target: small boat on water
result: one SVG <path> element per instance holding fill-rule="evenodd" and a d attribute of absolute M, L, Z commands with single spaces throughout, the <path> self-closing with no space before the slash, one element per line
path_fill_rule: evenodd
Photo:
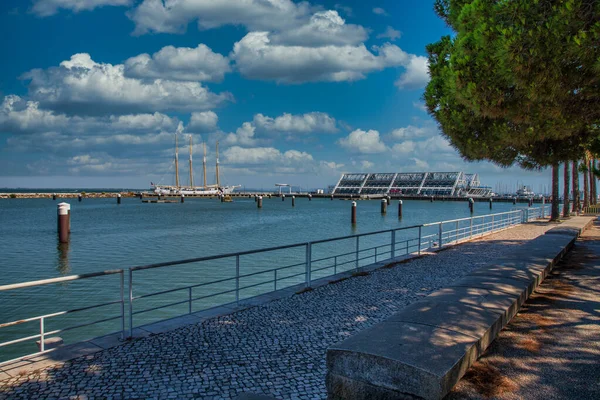
<path fill-rule="evenodd" d="M 216 183 L 213 185 L 207 185 L 206 168 L 206 144 L 203 144 L 204 151 L 203 164 L 203 170 L 204 186 L 194 186 L 192 156 L 193 151 L 192 138 L 190 135 L 189 160 L 190 186 L 184 186 L 180 185 L 179 172 L 178 147 L 178 135 L 176 132 L 175 137 L 175 185 L 164 185 L 151 183 L 154 193 L 158 195 L 174 195 L 197 196 L 211 196 L 230 195 L 234 190 L 241 186 L 222 186 L 220 183 L 218 145 L 218 140 L 216 144 Z"/>
<path fill-rule="evenodd" d="M 522 186 L 522 187 L 518 189 L 516 193 L 518 198 L 530 198 L 535 196 L 535 194 L 531 189 L 530 187 L 526 186 Z"/>

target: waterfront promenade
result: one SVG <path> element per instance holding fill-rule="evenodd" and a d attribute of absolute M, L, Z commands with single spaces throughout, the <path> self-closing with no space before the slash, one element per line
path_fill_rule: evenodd
<path fill-rule="evenodd" d="M 366 276 L 357 277 L 226 316 L 211 319 L 167 333 L 147 337 L 55 366 L 0 381 L 0 398 L 232 398 L 243 392 L 268 394 L 277 398 L 326 398 L 325 379 L 325 352 L 329 346 L 389 317 L 410 303 L 478 268 L 514 250 L 516 246 L 543 233 L 552 226 L 538 222 L 520 226 L 468 243 L 387 269 L 380 269 Z"/>

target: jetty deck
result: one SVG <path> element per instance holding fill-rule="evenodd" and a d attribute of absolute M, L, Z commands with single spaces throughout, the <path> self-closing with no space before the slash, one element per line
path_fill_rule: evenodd
<path fill-rule="evenodd" d="M 325 376 L 327 371 L 325 357 L 327 348 L 391 316 L 406 306 L 474 270 L 514 251 L 522 244 L 544 233 L 553 226 L 542 221 L 519 226 L 390 268 L 377 269 L 368 274 L 321 286 L 311 291 L 241 310 L 220 310 L 216 316 L 189 318 L 189 325 L 162 333 L 158 330 L 139 328 L 138 339 L 104 350 L 99 346 L 82 349 L 82 357 L 32 371 L 24 364 L 0 371 L 0 399 L 65 398 L 95 398 L 102 397 L 125 398 L 234 398 L 243 393 L 267 394 L 276 398 L 309 399 L 326 397 Z M 163 330 L 168 331 L 169 325 L 163 325 Z"/>

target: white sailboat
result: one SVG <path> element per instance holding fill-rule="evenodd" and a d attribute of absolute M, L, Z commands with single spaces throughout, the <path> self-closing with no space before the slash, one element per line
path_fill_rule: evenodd
<path fill-rule="evenodd" d="M 175 186 L 155 184 L 151 183 L 155 194 L 162 195 L 183 195 L 187 196 L 202 195 L 227 195 L 232 193 L 238 186 L 221 186 L 220 182 L 219 167 L 218 140 L 216 144 L 216 184 L 212 185 L 207 185 L 206 168 L 206 144 L 203 143 L 204 154 L 203 161 L 203 170 L 204 186 L 194 186 L 193 175 L 193 167 L 192 160 L 193 148 L 192 137 L 190 134 L 189 160 L 190 186 L 184 186 L 180 185 L 179 174 L 178 145 L 178 135 L 176 132 L 175 137 Z"/>

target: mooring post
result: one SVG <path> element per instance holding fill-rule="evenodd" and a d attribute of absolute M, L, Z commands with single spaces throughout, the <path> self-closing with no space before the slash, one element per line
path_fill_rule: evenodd
<path fill-rule="evenodd" d="M 224 202 L 224 196 L 222 193 L 220 196 L 220 201 L 223 202 Z"/>
<path fill-rule="evenodd" d="M 70 224 L 69 205 L 68 203 L 60 203 L 57 205 L 58 229 L 59 243 L 68 243 L 69 239 L 69 228 Z"/>
<path fill-rule="evenodd" d="M 117 204 L 121 204 L 121 194 L 119 194 L 121 193 L 117 194 Z"/>
<path fill-rule="evenodd" d="M 82 194 L 78 194 L 78 201 L 81 202 L 82 200 Z"/>
<path fill-rule="evenodd" d="M 282 201 L 285 201 L 285 194 L 283 194 L 281 195 Z"/>
<path fill-rule="evenodd" d="M 308 194 L 308 197 L 309 201 L 312 201 L 312 195 L 310 194 Z"/>
<path fill-rule="evenodd" d="M 492 208 L 492 204 L 493 200 L 490 196 L 489 201 L 489 207 L 491 211 Z"/>
<path fill-rule="evenodd" d="M 388 204 L 387 199 L 382 199 L 381 204 L 381 214 L 386 214 L 387 212 L 387 206 Z"/>
<path fill-rule="evenodd" d="M 355 225 L 357 222 L 357 218 L 356 211 L 357 205 L 356 201 L 353 201 L 351 205 L 351 221 L 352 225 Z"/>
<path fill-rule="evenodd" d="M 295 196 L 292 196 L 292 207 L 295 207 Z"/>
<path fill-rule="evenodd" d="M 334 197 L 333 193 L 331 196 L 331 201 L 333 201 Z"/>
<path fill-rule="evenodd" d="M 513 197 L 512 202 L 513 205 L 516 205 L 516 197 Z"/>
<path fill-rule="evenodd" d="M 257 208 L 261 209 L 262 207 L 263 202 L 263 198 L 262 196 L 258 196 L 257 201 Z"/>
<path fill-rule="evenodd" d="M 399 200 L 398 207 L 398 218 L 402 218 L 403 214 L 403 204 L 402 200 Z"/>
<path fill-rule="evenodd" d="M 55 192 L 52 196 L 52 199 L 55 200 L 56 200 L 57 196 Z"/>
<path fill-rule="evenodd" d="M 181 203 L 185 203 L 184 202 L 185 197 L 184 194 L 181 194 L 181 195 L 180 199 Z"/>
<path fill-rule="evenodd" d="M 430 202 L 433 202 L 434 200 L 434 196 L 432 195 L 430 199 Z"/>
<path fill-rule="evenodd" d="M 474 202 L 473 198 L 469 198 L 468 200 L 470 212 L 472 215 L 474 211 Z"/>
<path fill-rule="evenodd" d="M 256 194 L 254 197 L 255 203 L 259 202 L 258 201 L 258 197 Z"/>
<path fill-rule="evenodd" d="M 386 198 L 387 200 L 387 205 L 390 205 L 391 203 L 391 196 L 388 195 Z"/>

